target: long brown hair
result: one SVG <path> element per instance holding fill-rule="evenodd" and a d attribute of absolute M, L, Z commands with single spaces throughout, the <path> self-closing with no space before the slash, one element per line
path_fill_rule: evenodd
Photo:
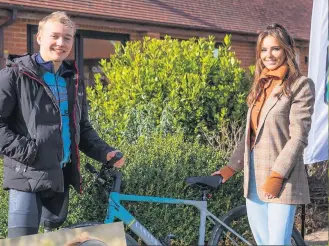
<path fill-rule="evenodd" d="M 261 89 L 260 82 L 260 76 L 265 66 L 264 65 L 260 57 L 262 43 L 264 38 L 268 36 L 271 36 L 277 39 L 281 47 L 284 51 L 286 56 L 285 64 L 287 64 L 288 68 L 287 74 L 283 82 L 282 90 L 277 95 L 283 92 L 287 96 L 292 94 L 290 89 L 291 85 L 297 78 L 301 76 L 301 72 L 299 66 L 298 56 L 298 52 L 294 41 L 292 37 L 286 29 L 282 26 L 278 24 L 274 23 L 266 27 L 266 28 L 263 32 L 259 34 L 257 42 L 256 52 L 256 56 L 255 73 L 254 80 L 247 98 L 247 103 L 249 107 L 253 104 L 257 96 Z"/>

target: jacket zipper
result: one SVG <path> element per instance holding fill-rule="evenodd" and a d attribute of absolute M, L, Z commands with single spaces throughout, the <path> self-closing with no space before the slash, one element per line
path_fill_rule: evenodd
<path fill-rule="evenodd" d="M 64 145 L 62 137 L 62 118 L 60 106 L 60 95 L 58 89 L 58 83 L 57 76 L 55 73 L 55 78 L 57 90 L 58 100 L 58 104 L 60 116 L 60 133 L 61 133 L 60 137 L 63 148 L 62 149 L 62 154 L 61 161 L 63 160 L 64 156 L 64 149 L 63 151 Z"/>

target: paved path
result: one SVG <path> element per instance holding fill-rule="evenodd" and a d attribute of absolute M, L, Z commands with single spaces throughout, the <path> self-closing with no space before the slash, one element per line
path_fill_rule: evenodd
<path fill-rule="evenodd" d="M 305 235 L 305 240 L 307 245 L 328 245 L 328 228 L 324 228 L 326 229 L 322 229 L 319 231 L 315 232 L 308 235 Z"/>

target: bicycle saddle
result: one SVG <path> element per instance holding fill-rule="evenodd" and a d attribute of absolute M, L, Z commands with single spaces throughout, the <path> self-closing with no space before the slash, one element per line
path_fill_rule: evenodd
<path fill-rule="evenodd" d="M 205 188 L 217 189 L 221 184 L 222 180 L 223 179 L 221 175 L 216 175 L 214 176 L 206 176 L 194 177 L 190 177 L 185 180 L 186 183 L 190 185 L 197 185 L 202 187 Z"/>

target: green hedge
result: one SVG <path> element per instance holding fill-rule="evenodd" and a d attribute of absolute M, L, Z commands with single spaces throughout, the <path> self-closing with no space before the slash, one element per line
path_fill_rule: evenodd
<path fill-rule="evenodd" d="M 126 165 L 123 169 L 124 175 L 124 192 L 128 194 L 133 194 L 190 199 L 200 199 L 200 194 L 198 190 L 188 188 L 184 190 L 185 186 L 184 179 L 190 176 L 196 176 L 209 175 L 215 170 L 217 166 L 222 166 L 227 163 L 226 154 L 215 150 L 214 148 L 202 145 L 197 142 L 185 142 L 182 134 L 177 134 L 170 136 L 153 136 L 149 138 L 141 138 L 133 145 L 127 143 L 120 146 L 120 149 L 124 152 L 127 157 Z M 178 239 L 179 245 L 189 245 L 197 243 L 197 235 L 199 222 L 196 208 L 180 205 L 169 205 L 138 203 L 126 203 L 126 205 L 142 223 L 156 235 L 164 238 L 168 233 L 172 233 L 176 235 Z M 100 195 L 90 179 L 90 175 L 85 175 L 84 179 L 89 181 L 84 183 L 85 194 L 82 196 L 73 195 L 70 206 L 70 214 L 68 223 L 74 223 L 81 220 L 95 220 L 102 221 L 105 215 L 105 211 L 107 202 L 106 197 L 100 198 Z M 210 202 L 209 207 L 215 214 L 220 215 L 237 205 L 243 204 L 242 182 L 242 175 L 238 174 L 217 191 L 212 193 L 214 197 Z"/>
<path fill-rule="evenodd" d="M 124 143 L 119 146 L 126 156 L 126 166 L 122 169 L 124 173 L 124 193 L 133 194 L 191 199 L 199 199 L 200 195 L 196 190 L 187 189 L 183 193 L 185 186 L 184 179 L 190 176 L 208 175 L 214 171 L 217 166 L 223 166 L 226 162 L 225 153 L 217 151 L 213 148 L 202 145 L 196 142 L 185 142 L 182 134 L 177 134 L 170 136 L 153 136 L 149 138 L 141 138 L 134 144 Z M 198 215 L 196 209 L 182 205 L 169 205 L 138 203 L 125 203 L 129 210 L 148 228 L 159 237 L 165 237 L 169 232 L 176 235 L 180 244 L 192 245 L 197 242 Z M 98 188 L 91 175 L 85 173 L 84 168 L 82 168 L 84 181 L 83 185 L 84 195 L 79 195 L 71 189 L 71 196 L 69 210 L 69 214 L 66 225 L 82 221 L 103 221 L 106 211 L 107 199 L 106 195 L 100 193 Z M 220 215 L 237 205 L 243 204 L 241 176 L 243 175 L 239 174 L 215 192 L 213 192 L 213 198 L 210 202 L 209 207 L 214 213 Z M 0 195 L 0 236 L 5 238 L 7 228 L 8 192 L 1 190 Z M 99 168 L 99 164 L 83 156 L 82 161 L 82 167 L 84 163 L 90 162 Z M 2 178 L 2 168 L 0 174 Z"/>
<path fill-rule="evenodd" d="M 3 191 L 5 190 L 0 189 L 0 239 L 5 237 L 7 234 L 7 230 L 8 212 L 8 192 Z M 0 172 L 0 183 L 2 186 L 3 182 L 3 158 L 0 158 L 0 167 L 1 165 Z"/>
<path fill-rule="evenodd" d="M 96 75 L 96 86 L 87 90 L 91 108 L 90 113 L 92 119 L 97 127 L 119 139 L 127 139 L 133 141 L 140 136 L 149 134 L 155 130 L 166 133 L 172 133 L 179 129 L 184 132 L 185 137 L 203 137 L 204 132 L 218 132 L 222 125 L 228 122 L 241 122 L 246 111 L 245 99 L 249 84 L 245 73 L 231 48 L 230 36 L 226 36 L 218 51 L 218 56 L 214 56 L 215 43 L 212 37 L 208 39 L 203 38 L 180 41 L 167 37 L 163 40 L 146 38 L 142 41 L 128 42 L 126 46 L 116 45 L 116 53 L 108 60 L 102 60 L 100 64 L 108 82 L 107 86 L 102 82 L 100 74 Z"/>

